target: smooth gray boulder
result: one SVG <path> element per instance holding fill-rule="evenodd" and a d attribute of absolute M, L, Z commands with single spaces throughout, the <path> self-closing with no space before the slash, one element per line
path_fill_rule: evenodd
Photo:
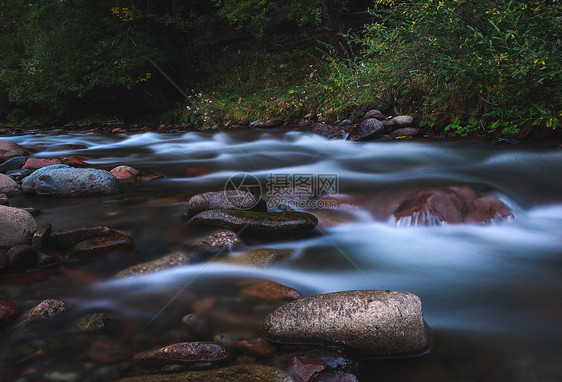
<path fill-rule="evenodd" d="M 34 192 L 39 195 L 58 196 L 80 196 L 114 194 L 120 191 L 120 187 L 119 182 L 115 176 L 109 172 L 104 170 L 96 169 L 72 168 L 66 165 L 55 165 L 42 168 L 36 171 L 31 175 L 25 178 L 22 184 L 23 192 Z"/>
<path fill-rule="evenodd" d="M 262 212 L 235 210 L 207 210 L 196 215 L 188 222 L 191 224 L 198 224 L 215 225 L 230 229 L 234 231 L 242 237 L 246 237 L 263 240 L 290 239 L 302 236 L 312 231 L 318 223 L 317 218 L 313 215 L 302 212 Z"/>
<path fill-rule="evenodd" d="M 424 320 L 422 314 L 421 300 L 417 296 L 407 292 L 378 290 L 356 290 L 316 295 L 291 302 L 278 308 L 265 318 L 262 327 L 262 332 L 265 337 L 273 341 L 285 343 L 310 343 L 341 347 L 361 357 L 387 357 L 420 355 L 430 350 L 431 331 Z"/>
<path fill-rule="evenodd" d="M 225 191 L 208 192 L 195 195 L 189 199 L 185 216 L 189 218 L 199 213 L 207 210 L 226 209 L 251 210 L 256 211 L 267 211 L 267 206 L 265 202 L 250 192 L 237 190 L 223 190 Z"/>
<path fill-rule="evenodd" d="M 31 214 L 24 210 L 0 205 L 0 247 L 11 247 L 30 242 L 32 236 L 37 229 L 37 223 Z"/>
<path fill-rule="evenodd" d="M 414 125 L 414 118 L 410 116 L 404 116 L 397 116 L 391 119 L 393 120 L 397 128 L 398 127 L 399 128 L 405 127 L 409 127 Z"/>

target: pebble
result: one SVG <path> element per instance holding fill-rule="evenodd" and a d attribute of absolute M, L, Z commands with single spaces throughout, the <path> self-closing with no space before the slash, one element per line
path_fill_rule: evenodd
<path fill-rule="evenodd" d="M 413 125 L 414 123 L 414 118 L 410 116 L 397 116 L 391 119 L 393 120 L 398 128 L 405 127 L 409 127 Z"/>
<path fill-rule="evenodd" d="M 136 184 L 140 183 L 139 174 L 140 176 L 140 171 L 136 169 L 129 166 L 119 166 L 114 168 L 109 172 L 112 174 L 122 183 L 131 183 Z"/>

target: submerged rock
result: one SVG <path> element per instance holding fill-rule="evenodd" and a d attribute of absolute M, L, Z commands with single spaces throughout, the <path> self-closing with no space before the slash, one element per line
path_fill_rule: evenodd
<path fill-rule="evenodd" d="M 154 364 L 180 363 L 215 362 L 223 360 L 228 357 L 228 353 L 225 347 L 219 344 L 208 342 L 185 342 L 169 345 L 153 351 L 139 353 L 134 356 L 134 360 L 138 362 Z"/>
<path fill-rule="evenodd" d="M 399 204 L 393 214 L 399 224 L 416 225 L 425 225 L 475 223 L 489 223 L 503 220 L 513 217 L 513 214 L 507 206 L 493 196 L 478 190 L 468 185 L 437 187 L 429 189 L 422 189 L 412 194 Z"/>
<path fill-rule="evenodd" d="M 22 187 L 25 192 L 34 192 L 39 195 L 62 196 L 83 196 L 113 194 L 120 192 L 119 182 L 116 177 L 107 171 L 98 169 L 92 169 L 72 168 L 66 165 L 61 164 L 41 168 L 23 180 Z"/>
<path fill-rule="evenodd" d="M 23 327 L 27 326 L 31 324 L 36 324 L 49 322 L 68 311 L 68 307 L 63 301 L 55 299 L 46 299 L 41 302 L 26 313 L 18 324 L 18 327 Z"/>
<path fill-rule="evenodd" d="M 253 283 L 242 288 L 239 294 L 240 298 L 245 301 L 275 303 L 291 301 L 301 298 L 303 296 L 296 290 L 274 282 L 265 281 L 263 282 L 259 282 Z"/>
<path fill-rule="evenodd" d="M 302 236 L 312 231 L 318 223 L 317 218 L 313 215 L 302 212 L 261 212 L 234 210 L 210 210 L 199 213 L 189 220 L 189 224 L 195 224 L 218 225 L 233 230 L 243 237 L 247 237 L 262 240 L 291 239 Z"/>
<path fill-rule="evenodd" d="M 140 171 L 136 169 L 129 166 L 123 166 L 119 166 L 114 168 L 110 171 L 120 182 L 125 183 L 131 183 L 136 184 L 140 183 Z"/>
<path fill-rule="evenodd" d="M 357 355 L 367 357 L 408 356 L 423 354 L 429 350 L 430 343 L 430 331 L 422 316 L 421 301 L 417 296 L 405 292 L 377 290 L 356 290 L 323 294 L 309 297 L 291 302 L 276 309 L 263 322 L 262 331 L 266 338 L 277 342 L 296 343 L 310 343 L 341 347 Z"/>
<path fill-rule="evenodd" d="M 240 265 L 251 266 L 261 268 L 266 268 L 276 264 L 288 258 L 293 255 L 293 250 L 284 250 L 263 248 L 265 249 L 254 249 L 230 256 L 220 260 L 221 262 Z"/>
<path fill-rule="evenodd" d="M 117 273 L 113 278 L 119 278 L 149 274 L 169 269 L 175 267 L 190 264 L 190 257 L 186 253 L 178 251 L 158 259 L 132 266 Z"/>
<path fill-rule="evenodd" d="M 89 259 L 116 253 L 129 253 L 137 251 L 134 241 L 130 237 L 122 235 L 123 236 L 116 236 L 98 237 L 82 241 L 78 243 L 69 255 L 69 259 Z"/>
<path fill-rule="evenodd" d="M 264 339 L 256 339 L 254 340 L 242 340 L 235 342 L 234 346 L 237 350 L 247 355 L 258 357 L 268 357 L 272 355 L 274 349 L 272 345 L 268 341 Z"/>
<path fill-rule="evenodd" d="M 105 226 L 95 226 L 93 227 L 81 227 L 70 230 L 64 230 L 52 232 L 49 236 L 48 241 L 48 246 L 57 248 L 62 247 L 73 247 L 83 241 L 96 238 L 103 237 L 116 236 L 114 237 L 124 236 L 121 232 Z"/>
<path fill-rule="evenodd" d="M 241 239 L 235 232 L 228 230 L 218 230 L 201 238 L 192 240 L 184 241 L 181 246 L 197 251 L 201 255 L 215 255 L 219 254 L 225 257 L 232 250 L 244 244 Z"/>
<path fill-rule="evenodd" d="M 186 217 L 190 218 L 201 212 L 209 210 L 216 210 L 229 209 L 238 210 L 267 211 L 267 207 L 264 201 L 250 192 L 234 190 L 224 190 L 226 191 L 209 192 L 195 195 L 189 199 L 187 209 L 185 213 Z"/>
<path fill-rule="evenodd" d="M 86 332 L 97 332 L 106 330 L 112 325 L 114 320 L 108 313 L 102 312 L 97 312 L 95 313 L 91 313 L 81 317 L 74 322 L 74 326 L 80 330 Z"/>
<path fill-rule="evenodd" d="M 314 377 L 327 368 L 326 364 L 322 361 L 301 356 L 294 356 L 289 360 L 288 365 L 290 370 L 299 380 L 303 382 L 307 382 L 311 381 Z"/>
<path fill-rule="evenodd" d="M 0 326 L 7 323 L 12 321 L 18 316 L 20 311 L 16 304 L 9 300 L 4 299 L 0 299 Z"/>
<path fill-rule="evenodd" d="M 30 241 L 33 234 L 37 228 L 37 223 L 30 213 L 21 209 L 0 205 L 0 247 L 11 247 L 22 244 L 26 244 Z"/>

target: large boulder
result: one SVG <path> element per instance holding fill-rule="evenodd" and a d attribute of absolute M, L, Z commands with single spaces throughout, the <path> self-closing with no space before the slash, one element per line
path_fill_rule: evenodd
<path fill-rule="evenodd" d="M 514 216 L 506 205 L 493 196 L 468 185 L 453 185 L 417 190 L 400 203 L 394 212 L 394 216 L 399 224 L 410 225 L 429 225 L 475 223 L 483 224 L 501 221 Z"/>
<path fill-rule="evenodd" d="M 16 193 L 20 190 L 20 186 L 11 178 L 10 177 L 0 173 L 0 193 L 3 194 L 10 195 Z"/>
<path fill-rule="evenodd" d="M 230 229 L 236 232 L 242 237 L 246 237 L 263 240 L 290 239 L 302 236 L 312 231 L 318 223 L 317 218 L 313 215 L 302 212 L 260 212 L 237 210 L 207 210 L 196 215 L 188 222 L 191 224 L 198 224 L 215 225 Z"/>
<path fill-rule="evenodd" d="M 429 350 L 431 333 L 423 318 L 420 298 L 408 292 L 377 290 L 356 290 L 316 295 L 291 302 L 276 309 L 263 321 L 262 330 L 265 337 L 271 340 L 284 343 L 310 343 L 341 347 L 359 356 L 370 357 L 409 356 L 423 354 Z"/>
<path fill-rule="evenodd" d="M 52 165 L 54 166 L 43 167 L 24 179 L 22 186 L 25 192 L 34 192 L 40 195 L 63 196 L 83 196 L 105 194 L 113 194 L 120 191 L 119 181 L 112 174 L 107 171 L 98 169 L 90 169 L 72 168 L 66 165 Z"/>
<path fill-rule="evenodd" d="M 29 150 L 13 142 L 4 140 L 0 140 L 0 152 L 4 157 L 9 158 L 17 156 L 24 156 L 29 155 Z"/>
<path fill-rule="evenodd" d="M 385 130 L 385 125 L 379 120 L 375 118 L 369 118 L 364 121 L 356 128 L 351 136 L 351 140 L 360 140 L 360 141 L 372 139 L 383 134 Z"/>
<path fill-rule="evenodd" d="M 208 192 L 195 195 L 189 199 L 185 216 L 189 218 L 199 213 L 208 210 L 229 209 L 260 211 L 267 211 L 267 206 L 265 202 L 258 197 L 251 193 L 246 191 L 232 190 L 224 190 L 226 191 Z"/>
<path fill-rule="evenodd" d="M 30 213 L 21 209 L 4 206 L 0 205 L 0 247 L 11 247 L 30 242 L 32 236 L 37 228 L 37 223 Z"/>

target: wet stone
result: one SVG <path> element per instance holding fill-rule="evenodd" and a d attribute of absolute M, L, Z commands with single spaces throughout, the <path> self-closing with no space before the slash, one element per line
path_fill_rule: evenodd
<path fill-rule="evenodd" d="M 118 272 L 113 278 L 118 278 L 142 275 L 154 273 L 175 267 L 190 264 L 190 258 L 185 252 L 178 251 L 157 259 L 151 261 L 135 265 Z"/>
<path fill-rule="evenodd" d="M 14 246 L 8 251 L 6 255 L 8 259 L 10 269 L 27 269 L 36 267 L 37 257 L 37 251 L 29 245 L 24 244 L 22 245 Z"/>
<path fill-rule="evenodd" d="M 124 236 L 117 237 L 113 236 L 107 237 L 99 237 L 83 241 L 77 244 L 73 250 L 69 255 L 69 259 L 86 259 L 95 258 L 117 253 L 131 253 L 136 251 L 136 247 L 134 242 L 130 237 Z"/>
<path fill-rule="evenodd" d="M 293 378 L 289 376 L 286 372 L 280 369 L 268 366 L 256 365 L 238 365 L 219 369 L 200 371 L 190 371 L 181 373 L 131 377 L 120 380 L 120 382 L 209 382 L 213 381 L 220 382 L 294 382 Z"/>
<path fill-rule="evenodd" d="M 244 245 L 241 239 L 235 232 L 228 230 L 219 230 L 199 239 L 190 240 L 182 242 L 182 246 L 196 251 L 202 255 L 215 255 L 219 254 L 226 257 L 231 250 Z"/>
<path fill-rule="evenodd" d="M 74 326 L 80 330 L 86 332 L 99 332 L 107 330 L 114 324 L 114 320 L 108 313 L 102 312 L 96 312 L 94 313 L 88 314 L 80 318 L 74 322 Z"/>
<path fill-rule="evenodd" d="M 89 358 L 98 363 L 106 364 L 115 363 L 129 359 L 130 355 L 130 349 L 125 345 L 118 341 L 110 339 L 103 339 L 95 342 L 88 348 L 87 353 Z"/>
<path fill-rule="evenodd" d="M 327 139 L 339 139 L 343 138 L 344 134 L 344 128 L 339 126 L 335 126 L 323 123 L 318 123 L 314 129 L 313 132 Z"/>
<path fill-rule="evenodd" d="M 8 206 L 9 203 L 7 195 L 3 193 L 0 193 L 0 205 Z"/>
<path fill-rule="evenodd" d="M 261 211 L 262 212 L 267 211 L 267 207 L 264 201 L 260 199 L 256 196 L 249 192 L 234 190 L 224 190 L 226 191 L 210 192 L 195 195 L 189 199 L 187 209 L 185 213 L 186 218 L 190 218 L 204 211 L 211 210 L 221 210 L 225 209 Z"/>
<path fill-rule="evenodd" d="M 298 381 L 306 382 L 310 382 L 317 374 L 326 369 L 325 363 L 321 361 L 300 356 L 295 356 L 290 359 L 288 363 L 288 367 L 292 374 L 296 377 Z"/>
<path fill-rule="evenodd" d="M 58 259 L 50 254 L 40 251 L 39 250 L 36 266 L 37 267 L 42 268 L 40 267 L 45 267 L 57 264 L 61 261 Z"/>
<path fill-rule="evenodd" d="M 407 292 L 376 290 L 357 290 L 322 294 L 297 300 L 281 306 L 267 316 L 262 325 L 262 334 L 272 341 L 288 343 L 311 343 L 339 347 L 363 357 L 380 357 L 418 355 L 429 351 L 431 331 L 423 319 L 420 298 Z"/>
<path fill-rule="evenodd" d="M 263 248 L 261 249 L 250 250 L 221 259 L 220 262 L 239 265 L 250 266 L 260 268 L 267 268 L 285 260 L 292 256 L 294 252 L 291 250 L 284 250 Z"/>
<path fill-rule="evenodd" d="M 274 282 L 265 281 L 251 284 L 242 288 L 239 294 L 240 298 L 245 301 L 275 303 L 291 301 L 301 298 L 303 296 L 296 290 Z"/>
<path fill-rule="evenodd" d="M 22 168 L 28 159 L 28 157 L 26 156 L 17 156 L 19 157 L 14 157 L 6 161 L 1 165 L 0 166 L 0 172 L 6 173 L 13 170 L 18 170 Z"/>
<path fill-rule="evenodd" d="M 359 382 L 359 379 L 355 375 L 348 373 L 323 372 L 314 379 L 314 382 Z"/>
<path fill-rule="evenodd" d="M 240 352 L 250 356 L 259 357 L 270 357 L 273 353 L 274 349 L 272 345 L 268 341 L 264 339 L 256 339 L 254 340 L 242 340 L 235 342 L 234 347 Z"/>
<path fill-rule="evenodd" d="M 23 169 L 36 170 L 45 167 L 62 163 L 59 159 L 49 159 L 33 158 L 29 158 L 21 168 Z"/>
<path fill-rule="evenodd" d="M 157 350 L 139 353 L 134 356 L 134 360 L 137 362 L 153 364 L 178 363 L 213 362 L 224 360 L 228 355 L 226 348 L 219 344 L 208 342 L 185 342 L 169 345 L 161 348 Z"/>
<path fill-rule="evenodd" d="M 140 183 L 139 174 L 140 176 L 140 171 L 136 169 L 129 166 L 119 166 L 114 168 L 109 172 L 112 174 L 122 183 L 131 183 L 136 184 Z"/>
<path fill-rule="evenodd" d="M 410 127 L 403 127 L 405 128 L 400 128 L 393 131 L 390 135 L 392 137 L 397 138 L 395 137 L 408 136 L 416 136 L 420 134 L 420 132 L 418 128 Z"/>
<path fill-rule="evenodd" d="M 355 129 L 351 137 L 352 140 L 357 140 L 361 141 L 365 140 L 369 140 L 381 135 L 384 133 L 385 127 L 382 122 L 375 118 L 369 118 L 364 121 L 357 127 Z"/>
<path fill-rule="evenodd" d="M 8 195 L 11 195 L 16 193 L 19 191 L 20 187 L 13 179 L 6 175 L 0 173 L 0 193 Z"/>
<path fill-rule="evenodd" d="M 26 169 L 19 169 L 17 170 L 13 170 L 6 172 L 6 176 L 7 175 L 15 181 L 19 183 L 21 183 L 24 178 L 32 174 L 33 172 L 32 170 Z"/>
<path fill-rule="evenodd" d="M 260 212 L 236 210 L 208 210 L 200 213 L 194 216 L 188 223 L 193 224 L 218 225 L 232 230 L 236 232 L 242 237 L 246 237 L 261 240 L 276 240 L 291 239 L 300 237 L 314 230 L 318 222 L 317 218 L 313 215 L 303 212 Z"/>
<path fill-rule="evenodd" d="M 0 326 L 12 321 L 19 315 L 20 311 L 16 304 L 11 301 L 4 299 L 0 299 Z"/>
<path fill-rule="evenodd" d="M 0 152 L 4 157 L 9 158 L 20 156 L 25 156 L 29 155 L 28 149 L 13 142 L 5 140 L 0 140 Z"/>
<path fill-rule="evenodd" d="M 49 236 L 48 246 L 57 248 L 62 247 L 73 247 L 83 241 L 100 237 L 118 236 L 123 236 L 122 232 L 103 226 L 95 226 L 93 227 L 81 227 L 76 229 L 52 232 Z"/>
<path fill-rule="evenodd" d="M 47 240 L 52 230 L 52 226 L 48 222 L 37 229 L 32 238 L 32 247 L 37 250 L 41 249 L 43 247 Z"/>
<path fill-rule="evenodd" d="M 18 324 L 18 327 L 22 327 L 27 326 L 31 324 L 36 324 L 49 322 L 68 311 L 68 307 L 63 301 L 55 299 L 46 299 L 39 303 L 38 305 L 26 312 L 22 319 Z"/>

